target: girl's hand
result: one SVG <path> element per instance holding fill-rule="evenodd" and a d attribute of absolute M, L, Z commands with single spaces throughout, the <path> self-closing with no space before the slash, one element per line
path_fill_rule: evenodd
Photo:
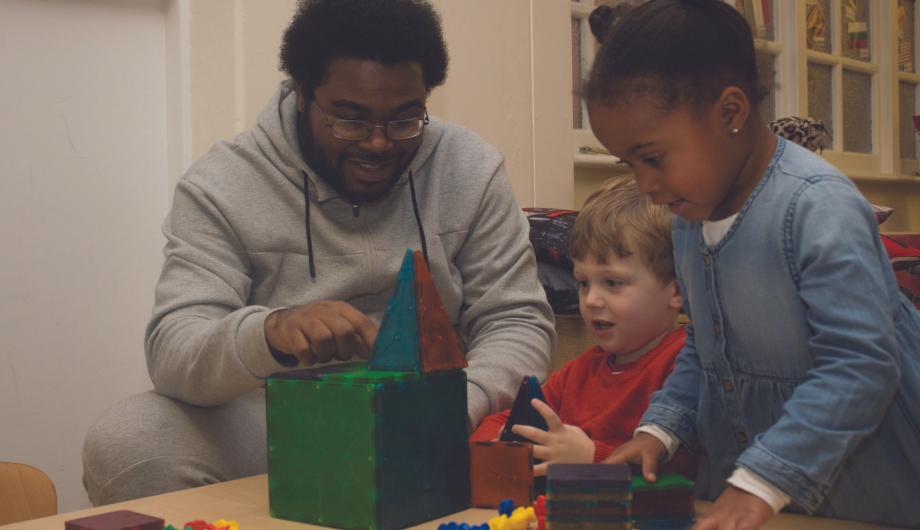
<path fill-rule="evenodd" d="M 544 461 L 534 467 L 534 476 L 540 476 L 545 475 L 549 464 L 560 463 L 593 463 L 595 448 L 594 443 L 583 430 L 575 426 L 564 424 L 553 410 L 543 402 L 537 399 L 532 399 L 531 404 L 546 420 L 548 427 L 547 431 L 530 426 L 514 425 L 511 431 L 534 442 L 533 457 Z"/>
<path fill-rule="evenodd" d="M 745 491 L 730 485 L 715 502 L 707 515 L 698 521 L 692 530 L 757 530 L 775 514 L 771 506 L 758 497 Z"/>
<path fill-rule="evenodd" d="M 640 432 L 630 441 L 620 446 L 608 457 L 602 463 L 618 464 L 629 463 L 641 465 L 643 476 L 649 482 L 655 482 L 658 463 L 667 455 L 667 449 L 663 443 L 654 436 L 644 432 Z"/>

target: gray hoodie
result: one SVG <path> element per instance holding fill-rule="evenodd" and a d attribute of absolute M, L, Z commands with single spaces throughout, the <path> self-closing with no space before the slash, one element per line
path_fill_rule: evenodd
<path fill-rule="evenodd" d="M 270 310 L 322 300 L 343 300 L 380 322 L 406 248 L 421 249 L 407 179 L 412 170 L 432 275 L 448 313 L 467 348 L 470 420 L 475 426 L 485 414 L 509 407 L 523 375 L 544 377 L 554 336 L 552 314 L 537 278 L 535 260 L 528 236 L 528 225 L 513 196 L 500 154 L 471 131 L 434 119 L 425 130 L 423 141 L 409 167 L 389 192 L 374 202 L 355 206 L 339 195 L 304 162 L 298 145 L 296 95 L 286 80 L 259 116 L 257 126 L 228 142 L 219 142 L 190 168 L 176 188 L 172 209 L 164 223 L 165 261 L 156 290 L 154 311 L 146 332 L 147 365 L 156 390 L 165 395 L 201 406 L 217 405 L 263 386 L 265 376 L 286 369 L 268 352 L 263 323 Z M 317 278 L 310 278 L 305 228 L 304 174 L 308 182 L 309 220 Z"/>

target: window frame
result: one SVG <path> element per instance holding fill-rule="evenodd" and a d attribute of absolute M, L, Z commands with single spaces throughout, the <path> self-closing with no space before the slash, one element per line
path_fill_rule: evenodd
<path fill-rule="evenodd" d="M 897 59 L 898 48 L 897 31 L 897 3 L 895 0 L 891 17 L 892 24 L 895 29 L 893 33 L 892 51 L 893 63 L 892 70 L 896 74 L 891 89 L 892 98 L 897 104 L 894 109 L 894 122 L 893 129 L 896 157 L 898 161 L 899 173 L 906 176 L 920 175 L 920 143 L 915 129 L 914 136 L 916 159 L 906 159 L 900 156 L 900 82 L 906 82 L 914 85 L 914 107 L 912 115 L 920 114 L 920 72 L 920 63 L 917 53 L 920 48 L 918 44 L 920 40 L 920 2 L 914 2 L 912 55 L 914 72 L 903 72 L 898 68 Z"/>

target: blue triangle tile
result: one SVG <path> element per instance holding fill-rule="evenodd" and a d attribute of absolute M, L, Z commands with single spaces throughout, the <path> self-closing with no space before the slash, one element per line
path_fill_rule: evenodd
<path fill-rule="evenodd" d="M 408 249 L 398 274 L 396 289 L 388 304 L 368 365 L 372 370 L 419 370 L 419 333 L 417 320 L 416 297 L 414 286 L 415 276 L 412 251 Z"/>

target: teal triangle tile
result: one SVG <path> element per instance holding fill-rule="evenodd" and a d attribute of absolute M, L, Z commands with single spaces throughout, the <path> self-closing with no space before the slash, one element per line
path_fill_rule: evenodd
<path fill-rule="evenodd" d="M 417 317 L 413 255 L 411 249 L 407 251 L 398 274 L 396 289 L 388 304 L 368 365 L 372 370 L 419 370 L 419 334 Z"/>

